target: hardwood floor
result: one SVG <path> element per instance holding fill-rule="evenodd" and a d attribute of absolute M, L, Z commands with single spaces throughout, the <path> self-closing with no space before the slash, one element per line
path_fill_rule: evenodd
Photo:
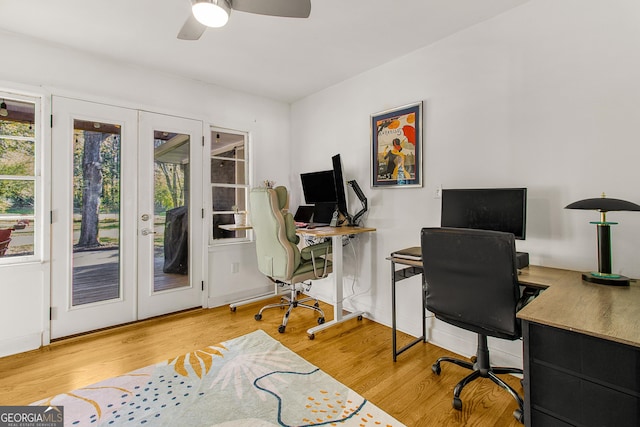
<path fill-rule="evenodd" d="M 391 360 L 391 329 L 366 319 L 361 321 L 353 320 L 317 334 L 315 340 L 307 339 L 306 329 L 316 324 L 312 311 L 294 310 L 285 334 L 276 332 L 283 312 L 277 309 L 265 311 L 262 321 L 256 322 L 253 317 L 263 302 L 248 306 L 239 307 L 234 314 L 226 307 L 193 310 L 55 342 L 44 348 L 0 359 L 0 405 L 22 405 L 77 388 L 191 351 L 261 329 L 307 360 L 360 394 L 408 426 L 522 426 L 511 416 L 517 405 L 510 395 L 487 379 L 478 380 L 466 387 L 462 393 L 463 411 L 454 410 L 451 405 L 453 386 L 469 372 L 450 364 L 443 365 L 442 375 L 437 376 L 431 372 L 431 364 L 440 356 L 453 354 L 430 344 L 420 344 L 402 354 L 396 363 Z M 505 375 L 509 384 L 521 393 L 519 379 Z M 332 317 L 332 307 L 321 303 L 328 320 Z M 399 334 L 400 346 L 412 339 L 407 335 Z"/>

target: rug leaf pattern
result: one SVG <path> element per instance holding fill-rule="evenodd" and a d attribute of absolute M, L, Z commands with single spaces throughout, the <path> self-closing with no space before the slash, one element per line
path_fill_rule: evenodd
<path fill-rule="evenodd" d="M 83 388 L 41 400 L 33 405 L 63 405 L 65 413 L 65 426 L 205 426 L 228 427 L 316 426 L 320 425 L 345 426 L 403 426 L 399 422 L 351 390 L 283 346 L 264 332 L 259 330 L 241 337 L 208 347 Z"/>

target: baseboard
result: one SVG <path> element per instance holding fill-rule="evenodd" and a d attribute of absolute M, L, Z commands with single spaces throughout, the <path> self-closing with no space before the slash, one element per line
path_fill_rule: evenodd
<path fill-rule="evenodd" d="M 40 333 L 31 334 L 7 339 L 3 339 L 0 345 L 0 357 L 12 355 L 40 348 L 42 344 L 42 338 Z"/>
<path fill-rule="evenodd" d="M 266 294 L 270 292 L 273 293 L 274 291 L 274 285 L 267 285 L 247 290 L 207 298 L 207 304 L 208 308 L 212 308 L 226 305 L 235 302 L 247 299 Z"/>
<path fill-rule="evenodd" d="M 453 327 L 431 318 L 427 320 L 427 341 L 432 344 L 455 353 L 464 359 L 476 354 L 477 339 L 474 333 Z M 520 368 L 524 365 L 521 349 L 523 343 L 519 340 L 512 343 L 503 339 L 496 342 L 490 336 L 488 342 L 492 366 L 503 366 Z M 364 307 L 364 304 L 354 304 L 346 298 L 343 304 L 343 308 L 348 311 L 359 310 L 365 312 L 365 317 L 380 324 L 391 327 L 388 316 L 378 314 L 370 307 Z M 413 325 L 412 330 L 398 329 L 400 331 L 416 337 L 421 334 L 419 319 L 410 319 L 403 316 L 404 313 L 397 313 L 397 323 L 403 325 Z M 328 304 L 333 304 L 332 297 L 328 298 L 319 292 L 314 292 L 312 287 L 312 293 L 314 297 Z M 509 350 L 509 345 L 519 348 L 514 351 Z M 390 330 L 389 341 L 392 339 Z"/>

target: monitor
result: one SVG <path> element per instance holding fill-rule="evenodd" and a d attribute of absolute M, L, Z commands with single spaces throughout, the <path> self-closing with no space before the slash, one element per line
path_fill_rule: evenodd
<path fill-rule="evenodd" d="M 345 218 L 349 218 L 345 185 L 346 187 L 346 181 L 344 180 L 343 173 L 341 158 L 340 154 L 337 154 L 332 157 L 333 168 L 333 172 L 335 184 L 337 207 L 340 214 L 342 214 Z"/>
<path fill-rule="evenodd" d="M 526 232 L 526 214 L 527 192 L 526 188 L 492 188 L 488 189 L 442 189 L 441 227 L 471 228 L 507 232 L 513 233 L 516 239 L 524 240 Z"/>
<path fill-rule="evenodd" d="M 334 175 L 333 170 L 328 170 L 324 171 L 312 172 L 300 174 L 306 204 L 327 203 L 337 203 Z"/>

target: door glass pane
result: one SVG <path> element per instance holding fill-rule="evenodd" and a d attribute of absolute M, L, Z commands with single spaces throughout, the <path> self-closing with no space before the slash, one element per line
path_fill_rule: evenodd
<path fill-rule="evenodd" d="M 75 306 L 120 298 L 121 294 L 120 277 L 120 194 L 121 132 L 120 125 L 74 120 L 73 223 L 73 264 L 72 305 Z"/>
<path fill-rule="evenodd" d="M 35 240 L 36 175 L 35 168 L 36 153 L 35 114 L 35 104 L 11 99 L 0 98 L 2 110 L 0 114 L 0 260 L 7 261 L 17 256 L 35 255 Z"/>
<path fill-rule="evenodd" d="M 189 255 L 188 251 L 189 243 L 189 222 L 188 217 L 189 195 L 189 162 L 190 140 L 189 135 L 158 131 L 154 131 L 154 222 L 153 226 L 154 236 L 154 292 L 189 286 Z"/>

